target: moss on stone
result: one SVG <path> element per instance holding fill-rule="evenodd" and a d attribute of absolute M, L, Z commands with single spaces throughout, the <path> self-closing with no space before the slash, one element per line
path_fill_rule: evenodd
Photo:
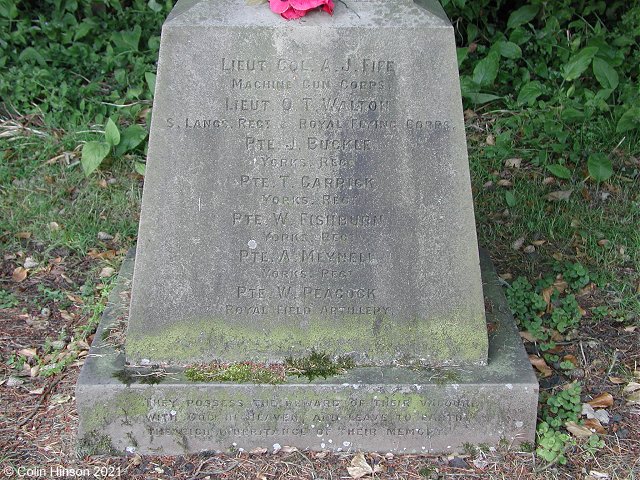
<path fill-rule="evenodd" d="M 285 382 L 286 375 L 284 366 L 279 364 L 264 365 L 251 362 L 244 362 L 228 364 L 224 363 L 212 362 L 214 363 L 192 365 L 186 368 L 184 373 L 186 378 L 192 381 L 199 382 L 222 382 L 280 384 Z"/>
<path fill-rule="evenodd" d="M 113 447 L 110 437 L 107 435 L 91 432 L 78 440 L 76 447 L 77 456 L 81 458 L 88 456 L 99 455 L 119 455 L 120 453 L 117 449 Z"/>
<path fill-rule="evenodd" d="M 458 364 L 482 364 L 486 362 L 488 343 L 483 312 L 479 314 L 467 308 L 461 308 L 444 317 L 396 321 L 389 316 L 366 320 L 359 316 L 327 317 L 311 318 L 305 323 L 282 323 L 282 319 L 272 318 L 263 318 L 261 330 L 252 322 L 239 323 L 213 318 L 183 321 L 167 326 L 156 332 L 143 332 L 129 331 L 126 343 L 127 357 L 133 360 L 148 358 L 158 361 L 169 361 L 186 364 L 206 358 L 215 350 L 226 362 L 239 362 L 247 360 L 269 363 L 279 362 L 296 351 L 302 352 L 320 348 L 329 355 L 336 356 L 345 351 L 354 352 L 367 363 L 378 365 L 394 363 L 401 351 L 414 362 L 435 365 Z"/>
<path fill-rule="evenodd" d="M 316 350 L 312 350 L 311 354 L 307 356 L 299 358 L 287 357 L 285 363 L 288 373 L 299 376 L 307 377 L 311 382 L 314 378 L 321 377 L 325 378 L 345 373 L 348 370 L 355 367 L 355 363 L 352 358 L 345 356 L 340 356 L 334 361 L 329 354 L 317 352 Z"/>

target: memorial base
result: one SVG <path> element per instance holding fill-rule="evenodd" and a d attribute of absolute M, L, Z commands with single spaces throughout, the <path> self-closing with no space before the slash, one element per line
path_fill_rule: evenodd
<path fill-rule="evenodd" d="M 301 449 L 343 451 L 357 450 L 402 453 L 435 453 L 461 451 L 464 445 L 534 442 L 535 433 L 538 385 L 492 265 L 486 253 L 481 253 L 482 275 L 490 342 L 489 366 L 459 369 L 413 369 L 397 367 L 359 367 L 339 376 L 309 382 L 304 378 L 293 377 L 281 385 L 216 383 L 192 383 L 179 371 L 166 370 L 158 377 L 152 368 L 125 368 L 122 340 L 126 327 L 133 258 L 125 261 L 78 381 L 76 395 L 80 423 L 79 446 L 84 454 L 136 452 L 147 454 L 181 454 L 205 451 L 221 451 L 290 445 Z"/>

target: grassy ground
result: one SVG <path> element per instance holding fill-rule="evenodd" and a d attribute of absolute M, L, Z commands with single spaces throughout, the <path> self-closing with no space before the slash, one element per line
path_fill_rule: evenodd
<path fill-rule="evenodd" d="M 495 451 L 464 450 L 456 458 L 367 454 L 365 461 L 382 467 L 375 478 L 637 478 L 640 474 L 640 408 L 635 384 L 640 383 L 640 215 L 639 68 L 640 7 L 612 1 L 607 6 L 533 2 L 518 8 L 481 0 L 465 7 L 457 0 L 446 7 L 456 26 L 479 241 L 489 250 L 503 279 L 541 383 L 540 423 L 550 427 L 539 431 L 537 453 L 519 452 L 505 445 Z M 1 464 L 17 466 L 113 466 L 122 478 L 346 478 L 352 462 L 362 461 L 355 453 L 261 452 L 169 458 L 144 456 L 77 458 L 73 439 L 77 422 L 72 389 L 123 254 L 135 243 L 143 177 L 144 141 L 121 151 L 111 148 L 98 169 L 87 177 L 82 160 L 85 142 L 109 143 L 105 131 L 110 117 L 123 137 L 143 139 L 134 126 L 146 127 L 160 24 L 171 6 L 152 1 L 127 3 L 45 2 L 12 10 L 13 2 L 0 2 L 0 91 L 3 101 L 0 117 L 0 311 L 0 398 L 4 407 L 0 416 Z M 595 424 L 581 414 L 584 402 L 609 415 L 609 423 Z M 566 420 L 592 429 L 568 431 Z"/>

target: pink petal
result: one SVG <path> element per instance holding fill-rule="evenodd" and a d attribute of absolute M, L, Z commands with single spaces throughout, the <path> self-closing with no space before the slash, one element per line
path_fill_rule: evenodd
<path fill-rule="evenodd" d="M 298 19 L 306 15 L 307 11 L 301 10 L 297 10 L 293 8 L 289 8 L 288 10 L 281 14 L 284 18 L 289 20 L 294 19 Z"/>
<path fill-rule="evenodd" d="M 269 0 L 270 7 L 273 12 L 276 13 L 283 14 L 286 10 L 290 8 L 289 1 L 290 0 Z"/>
<path fill-rule="evenodd" d="M 326 3 L 323 5 L 322 10 L 330 14 L 331 16 L 333 13 L 334 8 L 334 4 L 333 0 L 326 0 Z"/>
<path fill-rule="evenodd" d="M 289 0 L 291 7 L 297 10 L 309 10 L 317 7 L 326 3 L 325 0 Z"/>

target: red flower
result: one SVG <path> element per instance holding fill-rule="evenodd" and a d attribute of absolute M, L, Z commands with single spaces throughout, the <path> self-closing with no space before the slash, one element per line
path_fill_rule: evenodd
<path fill-rule="evenodd" d="M 326 13 L 333 14 L 334 5 L 333 0 L 269 0 L 271 10 L 275 13 L 281 14 L 281 16 L 287 19 L 297 19 L 302 17 L 308 13 L 311 10 L 321 7 Z"/>

